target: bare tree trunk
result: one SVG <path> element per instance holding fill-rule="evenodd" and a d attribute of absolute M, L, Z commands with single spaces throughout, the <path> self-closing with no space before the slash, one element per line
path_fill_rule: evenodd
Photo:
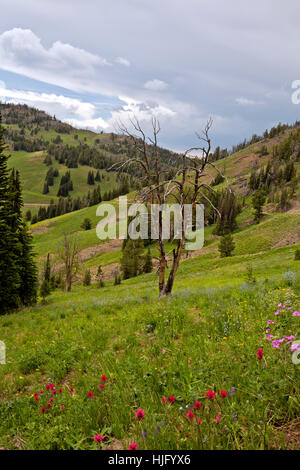
<path fill-rule="evenodd" d="M 115 163 L 109 170 L 116 169 L 120 171 L 127 165 L 135 164 L 141 166 L 145 175 L 142 179 L 144 186 L 139 195 L 143 200 L 151 204 L 157 204 L 159 208 L 158 244 L 159 256 L 158 279 L 159 297 L 164 297 L 171 294 L 175 278 L 185 245 L 186 232 L 184 213 L 184 208 L 189 198 L 192 205 L 192 215 L 195 211 L 199 194 L 218 212 L 206 195 L 200 192 L 202 188 L 215 192 L 208 184 L 201 182 L 206 166 L 212 166 L 221 176 L 220 172 L 210 160 L 211 141 L 209 137 L 209 132 L 213 120 L 208 120 L 202 135 L 196 134 L 198 139 L 202 142 L 200 146 L 188 149 L 184 154 L 178 155 L 176 159 L 165 162 L 161 159 L 157 138 L 160 131 L 160 124 L 155 117 L 152 121 L 152 129 L 153 137 L 147 139 L 138 120 L 135 116 L 130 122 L 133 128 L 133 134 L 123 123 L 118 124 L 121 132 L 132 140 L 139 157 L 129 158 L 128 160 Z M 173 252 L 173 260 L 171 270 L 166 281 L 167 257 L 165 250 L 165 242 L 162 231 L 162 208 L 169 202 L 171 197 L 180 203 L 182 214 L 182 232 L 176 248 Z M 171 170 L 171 176 L 164 177 Z M 195 151 L 198 155 L 192 155 Z M 149 139 L 150 145 L 146 144 Z"/>

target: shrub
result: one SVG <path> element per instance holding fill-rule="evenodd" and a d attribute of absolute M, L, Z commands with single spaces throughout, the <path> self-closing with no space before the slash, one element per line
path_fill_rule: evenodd
<path fill-rule="evenodd" d="M 84 278 L 83 280 L 83 284 L 84 286 L 88 286 L 91 285 L 91 274 L 89 269 L 88 268 L 85 272 Z"/>
<path fill-rule="evenodd" d="M 90 230 L 92 228 L 92 224 L 90 219 L 89 218 L 85 218 L 82 224 L 81 223 L 81 228 L 83 228 L 85 230 Z"/>
<path fill-rule="evenodd" d="M 218 250 L 219 248 L 221 258 L 229 257 L 232 256 L 232 252 L 233 252 L 235 248 L 235 244 L 233 240 L 233 238 L 231 234 L 227 234 L 222 237 L 220 242 L 218 246 Z"/>

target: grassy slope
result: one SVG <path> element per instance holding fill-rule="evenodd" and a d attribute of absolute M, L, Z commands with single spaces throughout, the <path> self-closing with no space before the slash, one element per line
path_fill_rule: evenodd
<path fill-rule="evenodd" d="M 284 214 L 268 212 L 260 225 L 248 225 L 252 218 L 250 206 L 246 206 L 238 218 L 240 227 L 235 234 L 236 251 L 232 258 L 220 259 L 217 250 L 218 238 L 214 236 L 212 226 L 206 230 L 206 245 L 200 255 L 183 261 L 176 277 L 173 298 L 164 300 L 157 300 L 157 278 L 155 272 L 126 281 L 115 288 L 109 280 L 104 288 L 76 286 L 70 295 L 59 291 L 52 294 L 46 303 L 0 318 L 0 334 L 7 347 L 7 364 L 0 368 L 0 431 L 0 448 L 57 448 L 90 449 L 102 447 L 126 448 L 130 442 L 138 442 L 139 448 L 174 449 L 252 449 L 297 447 L 297 443 L 286 440 L 286 434 L 292 435 L 300 404 L 298 368 L 292 363 L 288 346 L 281 346 L 285 351 L 273 349 L 264 336 L 268 319 L 277 320 L 271 331 L 278 338 L 299 332 L 299 319 L 290 313 L 300 308 L 299 289 L 300 264 L 294 260 L 294 253 L 299 244 L 300 213 L 296 211 Z M 76 233 L 83 249 L 100 245 L 94 230 L 97 220 L 95 206 L 36 224 L 34 241 L 40 262 L 48 252 L 56 253 L 64 232 Z M 248 149 L 226 159 L 226 172 L 237 186 L 240 175 L 249 172 L 247 168 Z M 50 380 L 64 389 L 44 416 L 39 411 L 50 397 L 34 402 L 33 393 L 42 390 Z M 120 251 L 109 252 L 103 249 L 82 264 L 91 267 L 119 262 Z M 235 396 L 210 402 L 202 394 L 209 389 L 228 390 L 232 387 L 236 388 Z M 202 421 L 201 425 L 191 424 L 185 416 L 187 404 L 192 409 L 196 398 L 204 403 L 197 415 Z M 253 288 L 246 283 L 247 266 L 251 262 L 258 282 Z M 279 302 L 289 302 L 293 309 L 274 317 Z M 146 411 L 146 418 L 141 425 L 134 418 L 134 412 L 140 407 Z M 84 232 L 79 227 L 85 216 L 92 220 L 93 230 Z M 101 374 L 105 374 L 117 383 L 108 382 L 103 391 L 98 388 Z M 177 397 L 175 405 L 162 406 L 161 398 L 173 394 Z M 106 439 L 102 445 L 96 444 L 92 437 L 97 433 L 105 434 Z M 264 347 L 264 366 L 256 360 L 256 350 Z M 221 413 L 220 426 L 215 423 L 216 413 Z M 95 399 L 85 398 L 89 390 L 95 394 Z M 68 386 L 74 386 L 74 394 L 69 393 Z M 233 420 L 233 413 L 238 413 L 238 420 Z M 216 163 L 221 168 L 225 161 Z M 147 429 L 147 438 L 141 435 Z"/>
<path fill-rule="evenodd" d="M 126 448 L 130 442 L 137 442 L 140 449 L 260 449 L 293 447 L 294 443 L 286 442 L 287 429 L 278 427 L 295 420 L 299 407 L 299 375 L 286 346 L 281 346 L 287 353 L 272 348 L 264 333 L 269 319 L 277 321 L 271 331 L 277 339 L 299 331 L 298 318 L 292 318 L 292 312 L 300 307 L 300 300 L 286 284 L 281 272 L 289 267 L 300 275 L 300 264 L 292 261 L 290 248 L 283 248 L 252 260 L 262 268 L 262 275 L 271 279 L 252 287 L 245 285 L 245 268 L 240 259 L 225 260 L 213 272 L 201 257 L 183 262 L 177 278 L 173 298 L 164 300 L 157 300 L 156 276 L 152 274 L 129 280 L 116 287 L 107 285 L 104 289 L 76 287 L 71 294 L 55 292 L 46 303 L 0 318 L 1 338 L 7 346 L 7 364 L 0 367 L 0 446 L 7 448 L 50 449 L 92 449 L 101 447 L 92 438 L 97 432 L 106 436 L 102 447 Z M 51 396 L 47 392 L 36 402 L 32 393 L 42 391 L 50 381 L 62 389 L 44 416 L 40 411 Z M 234 396 L 210 402 L 202 395 L 209 389 L 229 391 L 232 386 L 236 388 Z M 186 418 L 186 405 L 202 420 L 200 427 Z M 292 306 L 292 310 L 286 310 L 277 317 L 273 317 L 279 301 Z M 146 411 L 146 419 L 140 424 L 133 418 L 138 407 Z M 161 398 L 173 394 L 177 397 L 174 405 L 162 405 Z M 263 346 L 265 367 L 256 360 L 256 350 Z M 102 373 L 111 379 L 102 390 L 98 388 Z M 194 400 L 201 400 L 202 406 L 198 413 L 193 410 Z M 274 267 L 283 257 L 285 261 L 277 272 Z M 222 418 L 219 425 L 214 422 L 218 412 Z M 86 398 L 89 391 L 93 392 L 95 399 Z M 147 430 L 147 439 L 141 435 L 142 430 Z M 72 395 L 67 389 L 71 386 L 75 389 Z M 233 420 L 234 413 L 238 414 L 237 421 Z"/>
<path fill-rule="evenodd" d="M 22 151 L 15 152 L 13 151 L 9 160 L 9 167 L 18 169 L 20 171 L 23 190 L 23 194 L 25 205 L 33 204 L 49 204 L 51 199 L 58 200 L 57 194 L 61 177 L 66 171 L 70 171 L 74 189 L 70 194 L 74 198 L 85 195 L 96 187 L 87 184 L 87 178 L 88 172 L 92 170 L 95 174 L 95 169 L 88 166 L 79 165 L 77 169 L 68 169 L 66 166 L 54 161 L 52 167 L 59 169 L 59 176 L 54 180 L 55 184 L 49 188 L 49 193 L 43 196 L 42 192 L 46 175 L 49 168 L 43 162 L 45 157 L 44 152 L 36 152 L 30 153 Z M 108 173 L 104 170 L 100 171 L 101 176 L 104 175 L 104 179 L 101 179 L 100 184 L 102 194 L 112 189 L 116 186 L 116 173 Z"/>

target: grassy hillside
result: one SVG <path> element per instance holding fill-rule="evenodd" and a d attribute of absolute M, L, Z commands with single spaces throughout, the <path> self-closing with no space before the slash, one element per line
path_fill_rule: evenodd
<path fill-rule="evenodd" d="M 300 200 L 298 187 L 285 211 L 280 211 L 277 202 L 268 197 L 260 224 L 255 224 L 248 182 L 253 168 L 264 169 L 272 154 L 274 146 L 288 138 L 293 129 L 285 129 L 280 135 L 257 142 L 215 163 L 228 179 L 214 188 L 221 189 L 229 182 L 236 192 L 241 208 L 233 234 L 235 245 L 233 256 L 221 259 L 218 247 L 220 238 L 214 233 L 215 225 L 205 227 L 205 245 L 201 251 L 184 253 L 175 281 L 173 295 L 166 299 L 158 299 L 157 271 L 127 280 L 115 287 L 112 272 L 120 264 L 122 240 L 100 241 L 96 235 L 96 205 L 30 225 L 40 273 L 48 252 L 56 269 L 61 268 L 57 254 L 65 233 L 76 236 L 80 247 L 80 271 L 70 293 L 57 289 L 43 302 L 40 298 L 37 305 L 0 317 L 0 338 L 6 345 L 6 364 L 0 364 L 0 449 L 127 449 L 131 443 L 137 443 L 139 449 L 299 449 L 299 426 L 300 384 L 299 369 L 291 350 L 292 343 L 299 337 L 300 287 L 300 261 L 295 261 L 295 251 L 300 248 Z M 111 146 L 115 140 L 128 149 L 121 138 L 74 130 L 38 111 L 34 112 L 22 107 L 14 115 L 14 109 L 7 109 L 7 126 L 19 132 L 18 117 L 22 112 L 25 134 L 53 141 L 59 135 L 65 144 L 76 146 L 85 142 L 93 146 L 98 137 Z M 50 198 L 56 199 L 57 180 L 49 195 L 42 195 L 41 190 L 48 167 L 44 164 L 45 151 L 19 151 L 12 151 L 10 166 L 20 169 L 26 205 L 34 210 L 41 204 L 48 204 Z M 70 169 L 76 196 L 85 194 L 89 188 L 86 182 L 90 165 Z M 105 286 L 101 288 L 94 282 L 98 265 L 103 266 Z M 100 171 L 106 177 L 99 183 L 109 189 L 117 182 L 113 173 L 107 182 L 105 169 Z M 92 271 L 92 285 L 84 288 L 82 280 L 86 267 Z M 85 217 L 91 220 L 92 230 L 82 230 L 81 225 Z M 54 160 L 53 165 L 62 175 L 68 168 Z M 158 254 L 156 244 L 150 246 L 153 259 Z M 209 171 L 205 181 L 210 183 L 216 174 Z M 100 443 L 93 439 L 98 433 L 105 437 Z M 290 182 L 281 184 L 290 190 Z M 118 207 L 116 199 L 110 202 Z"/>
<path fill-rule="evenodd" d="M 56 162 L 52 165 L 53 169 L 58 169 L 60 175 L 54 179 L 54 185 L 49 187 L 49 193 L 45 195 L 42 193 L 46 175 L 49 168 L 43 163 L 45 158 L 45 152 L 41 151 L 37 152 L 12 151 L 9 161 L 9 167 L 18 169 L 20 171 L 25 207 L 27 210 L 32 203 L 38 206 L 44 204 L 49 204 L 51 199 L 58 200 L 57 194 L 59 187 L 60 177 L 68 171 L 70 171 L 72 182 L 73 180 L 74 190 L 70 192 L 71 198 L 81 197 L 85 195 L 95 187 L 87 184 L 87 177 L 90 170 L 96 172 L 95 168 L 85 165 L 81 165 L 77 168 L 68 168 L 64 165 Z M 116 177 L 116 173 L 112 172 L 108 173 L 104 170 L 100 170 L 101 179 L 100 184 L 102 194 L 117 187 Z"/>
<path fill-rule="evenodd" d="M 276 339 L 297 334 L 299 330 L 298 318 L 292 313 L 300 309 L 299 286 L 282 275 L 288 267 L 300 275 L 300 264 L 292 261 L 291 249 L 284 248 L 271 255 L 252 257 L 261 279 L 253 288 L 245 282 L 245 270 L 241 258 L 223 261 L 223 265 L 207 264 L 204 273 L 204 260 L 197 258 L 184 262 L 177 279 L 173 298 L 157 300 L 155 275 L 151 274 L 127 281 L 118 286 L 75 288 L 71 294 L 55 292 L 45 304 L 0 318 L 1 337 L 7 347 L 7 364 L 0 367 L 0 416 L 1 420 L 0 445 L 5 448 L 34 449 L 69 449 L 126 448 L 135 441 L 140 449 L 250 449 L 297 448 L 298 442 L 294 440 L 300 403 L 298 370 L 291 360 L 290 344 L 283 343 L 278 351 L 267 339 L 268 320 L 277 322 L 269 328 Z M 142 421 L 134 419 L 139 408 L 147 413 Z M 106 438 L 98 445 L 93 438 L 98 432 Z M 217 394 L 213 401 L 204 396 L 211 389 Z M 175 396 L 175 402 L 164 404 L 161 398 Z M 263 348 L 264 356 L 260 362 L 256 356 L 258 348 Z M 52 382 L 57 393 L 46 389 Z M 229 394 L 224 399 L 219 395 L 223 389 Z M 193 404 L 198 401 L 202 403 L 198 411 Z M 276 307 L 280 303 L 285 304 L 284 310 Z M 283 257 L 286 261 L 278 268 Z M 280 316 L 273 315 L 280 309 Z"/>

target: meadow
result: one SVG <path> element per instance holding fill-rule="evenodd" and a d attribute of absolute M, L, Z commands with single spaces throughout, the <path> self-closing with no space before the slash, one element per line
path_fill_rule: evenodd
<path fill-rule="evenodd" d="M 167 299 L 158 300 L 155 272 L 125 281 L 117 287 L 108 282 L 104 288 L 76 286 L 70 294 L 57 290 L 42 304 L 0 318 L 1 339 L 6 343 L 7 364 L 0 367 L 0 447 L 11 449 L 121 449 L 133 448 L 144 449 L 291 449 L 299 447 L 299 367 L 292 362 L 291 346 L 299 331 L 300 289 L 299 279 L 300 265 L 280 249 L 257 258 L 254 263 L 264 263 L 259 271 L 255 266 L 256 284 L 247 281 L 246 264 L 239 259 L 238 266 L 234 259 L 220 260 L 214 271 L 205 268 L 197 258 L 184 261 L 179 271 L 173 296 Z M 283 256 L 289 265 L 278 267 Z M 295 276 L 286 275 L 288 268 Z"/>

